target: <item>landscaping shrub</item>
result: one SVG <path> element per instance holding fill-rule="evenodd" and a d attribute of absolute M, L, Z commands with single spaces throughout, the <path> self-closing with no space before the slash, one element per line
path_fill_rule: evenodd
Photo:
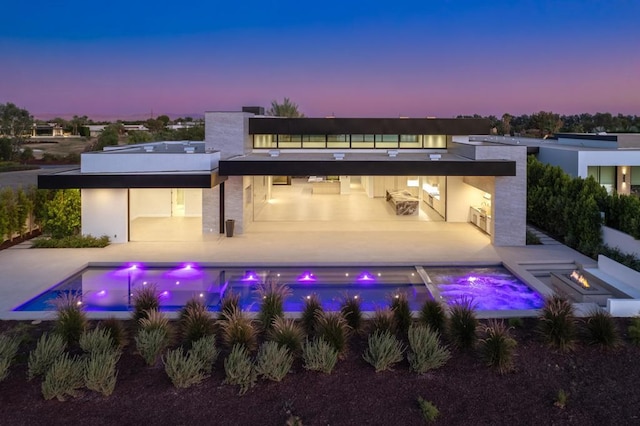
<path fill-rule="evenodd" d="M 72 345 L 77 344 L 81 335 L 88 328 L 88 320 L 85 313 L 80 296 L 66 292 L 61 294 L 52 302 L 56 310 L 56 320 L 54 329 L 57 334 L 61 335 L 68 345 Z"/>
<path fill-rule="evenodd" d="M 181 312 L 179 323 L 181 336 L 183 340 L 189 343 L 196 341 L 204 337 L 214 334 L 215 331 L 213 318 L 210 313 L 204 305 L 192 304 Z"/>
<path fill-rule="evenodd" d="M 41 386 L 42 393 L 46 401 L 56 397 L 59 401 L 65 401 L 68 396 L 73 397 L 77 397 L 77 390 L 84 385 L 84 361 L 76 357 L 72 358 L 65 353 L 53 362 L 53 363 L 46 373 Z"/>
<path fill-rule="evenodd" d="M 63 355 L 66 348 L 66 343 L 62 336 L 55 334 L 47 334 L 46 332 L 41 335 L 34 350 L 30 352 L 28 360 L 28 379 L 30 380 L 38 376 L 45 374 L 54 362 Z"/>
<path fill-rule="evenodd" d="M 19 346 L 20 342 L 20 338 L 16 337 L 17 336 L 0 335 L 0 383 L 7 377 L 9 373 L 9 369 L 17 353 Z"/>
<path fill-rule="evenodd" d="M 403 359 L 404 345 L 392 334 L 388 331 L 381 332 L 376 330 L 368 339 L 368 347 L 362 357 L 374 367 L 376 372 L 378 372 L 390 369 L 395 364 L 399 362 Z"/>
<path fill-rule="evenodd" d="M 318 316 L 324 312 L 321 302 L 317 294 L 313 293 L 303 299 L 304 301 L 304 308 L 301 316 L 301 320 L 304 328 L 307 334 L 311 336 L 317 334 L 317 320 Z"/>
<path fill-rule="evenodd" d="M 181 347 L 174 350 L 169 350 L 163 360 L 165 371 L 176 388 L 186 388 L 199 383 L 206 378 L 203 366 L 202 360 L 190 352 L 185 353 Z"/>
<path fill-rule="evenodd" d="M 233 347 L 229 355 L 224 361 L 225 375 L 225 383 L 240 386 L 240 396 L 248 390 L 255 384 L 257 378 L 257 374 L 246 346 L 241 344 L 236 344 Z"/>
<path fill-rule="evenodd" d="M 121 355 L 121 351 L 111 348 L 107 350 L 92 352 L 86 361 L 84 372 L 84 384 L 89 389 L 100 393 L 105 396 L 111 395 L 115 388 L 117 377 L 116 365 Z"/>
<path fill-rule="evenodd" d="M 565 408 L 568 400 L 568 394 L 563 389 L 559 389 L 557 393 L 556 398 L 554 402 L 554 406 L 563 409 Z"/>
<path fill-rule="evenodd" d="M 597 310 L 590 313 L 589 317 L 586 320 L 587 341 L 589 344 L 598 345 L 607 348 L 614 348 L 618 346 L 620 342 L 619 334 L 614 321 L 610 314 L 602 310 Z"/>
<path fill-rule="evenodd" d="M 396 328 L 396 320 L 394 316 L 394 312 L 388 307 L 382 308 L 376 307 L 374 314 L 370 321 L 371 330 L 372 332 L 381 331 L 381 332 L 388 331 L 395 334 Z"/>
<path fill-rule="evenodd" d="M 362 325 L 362 320 L 363 316 L 361 308 L 361 300 L 358 295 L 351 296 L 345 295 L 341 305 L 341 312 L 345 319 L 346 319 L 349 326 L 353 331 L 357 332 L 361 329 Z"/>
<path fill-rule="evenodd" d="M 524 327 L 524 322 L 522 318 L 516 318 L 509 318 L 508 321 L 508 326 L 514 328 L 520 328 Z"/>
<path fill-rule="evenodd" d="M 146 318 L 148 312 L 154 310 L 158 311 L 160 307 L 159 296 L 156 285 L 152 283 L 150 284 L 144 285 L 133 289 L 132 297 L 133 311 L 133 318 L 136 322 L 143 318 Z"/>
<path fill-rule="evenodd" d="M 224 294 L 221 300 L 221 308 L 219 318 L 221 320 L 225 320 L 228 315 L 237 310 L 240 310 L 240 294 L 235 293 L 230 289 L 223 293 Z"/>
<path fill-rule="evenodd" d="M 250 352 L 255 349 L 257 345 L 256 332 L 252 322 L 243 311 L 237 308 L 233 308 L 231 311 L 225 314 L 226 320 L 220 322 L 220 326 L 222 335 L 222 339 L 226 346 L 230 348 L 238 344 L 244 345 Z"/>
<path fill-rule="evenodd" d="M 430 327 L 434 331 L 440 333 L 444 332 L 446 321 L 446 313 L 442 303 L 433 299 L 427 299 L 423 305 L 419 313 L 419 321 L 422 325 Z"/>
<path fill-rule="evenodd" d="M 293 356 L 287 347 L 278 345 L 275 341 L 267 341 L 262 344 L 258 352 L 256 360 L 255 369 L 257 374 L 269 380 L 279 382 L 289 373 L 293 363 Z"/>
<path fill-rule="evenodd" d="M 34 240 L 32 244 L 32 248 L 102 248 L 106 247 L 110 244 L 110 240 L 108 236 L 97 237 L 89 235 L 75 235 L 58 238 L 39 238 Z"/>
<path fill-rule="evenodd" d="M 92 353 L 112 351 L 114 348 L 109 331 L 103 329 L 98 327 L 92 330 L 83 332 L 80 337 L 79 342 L 80 348 L 85 352 L 92 354 Z"/>
<path fill-rule="evenodd" d="M 219 351 L 216 346 L 216 339 L 214 335 L 208 335 L 193 342 L 190 351 L 191 356 L 199 360 L 202 364 L 202 368 L 205 373 L 210 374 L 217 359 L 219 354 Z"/>
<path fill-rule="evenodd" d="M 564 298 L 558 295 L 553 295 L 546 298 L 539 320 L 539 331 L 547 343 L 563 351 L 570 350 L 574 348 L 576 332 L 576 322 L 572 304 Z"/>
<path fill-rule="evenodd" d="M 321 338 L 316 337 L 313 341 L 306 341 L 302 348 L 302 354 L 304 362 L 304 368 L 309 370 L 318 371 L 328 374 L 330 374 L 336 364 L 338 357 L 338 351 L 331 345 Z"/>
<path fill-rule="evenodd" d="M 529 230 L 526 230 L 526 245 L 540 245 L 542 244 L 538 236 L 534 233 Z"/>
<path fill-rule="evenodd" d="M 474 306 L 471 299 L 464 298 L 455 302 L 450 309 L 450 315 L 448 325 L 448 335 L 455 346 L 461 349 L 467 349 L 471 348 L 475 345 L 477 338 L 477 332 L 478 322 L 474 310 Z"/>
<path fill-rule="evenodd" d="M 168 338 L 171 330 L 171 325 L 168 319 L 162 312 L 155 310 L 150 310 L 145 312 L 145 316 L 138 321 L 139 327 L 140 329 L 148 331 L 155 330 L 161 330 L 165 332 Z"/>
<path fill-rule="evenodd" d="M 398 331 L 404 334 L 408 331 L 413 319 L 407 295 L 405 292 L 398 291 L 390 296 L 390 307 L 393 313 L 396 325 Z"/>
<path fill-rule="evenodd" d="M 483 327 L 485 335 L 481 342 L 481 353 L 484 360 L 488 366 L 496 368 L 500 374 L 504 374 L 513 370 L 513 357 L 515 348 L 517 343 L 510 335 L 508 326 L 507 328 L 503 321 L 490 320 L 487 326 Z"/>
<path fill-rule="evenodd" d="M 269 339 L 288 349 L 294 355 L 299 354 L 305 337 L 304 332 L 300 326 L 292 319 L 287 319 L 279 317 L 274 320 L 273 326 L 268 334 Z"/>
<path fill-rule="evenodd" d="M 439 415 L 439 411 L 435 405 L 430 401 L 425 400 L 421 397 L 417 397 L 417 401 L 420 408 L 423 419 L 427 422 L 434 422 Z"/>
<path fill-rule="evenodd" d="M 632 344 L 637 345 L 635 346 L 640 346 L 640 317 L 636 317 L 632 318 L 631 323 L 628 328 L 628 334 Z"/>
<path fill-rule="evenodd" d="M 261 300 L 260 309 L 257 316 L 257 320 L 261 325 L 263 330 L 269 331 L 273 325 L 273 322 L 276 318 L 285 316 L 283 306 L 285 298 L 292 294 L 288 286 L 278 283 L 276 279 L 268 278 L 257 284 L 255 292 L 259 295 Z"/>
<path fill-rule="evenodd" d="M 103 329 L 108 332 L 113 346 L 114 348 L 119 349 L 123 348 L 127 343 L 127 333 L 124 326 L 122 321 L 112 317 L 105 320 L 101 321 L 99 327 Z"/>
<path fill-rule="evenodd" d="M 324 339 L 338 351 L 339 355 L 343 355 L 346 351 L 350 329 L 346 321 L 340 312 L 323 312 L 317 316 L 318 335 Z"/>
<path fill-rule="evenodd" d="M 202 298 L 195 296 L 187 300 L 184 306 L 179 310 L 178 319 L 181 323 L 187 316 L 189 310 L 194 309 L 200 311 L 208 311 L 207 305 Z"/>
<path fill-rule="evenodd" d="M 439 368 L 445 364 L 450 358 L 450 351 L 445 347 L 440 344 L 439 333 L 432 330 L 430 326 L 418 325 L 409 327 L 408 334 L 409 346 L 410 350 L 407 356 L 411 370 L 421 374 L 423 374 L 430 370 Z"/>
<path fill-rule="evenodd" d="M 136 346 L 138 351 L 148 365 L 153 366 L 157 364 L 159 358 L 168 345 L 168 338 L 165 330 L 156 328 L 148 330 L 144 329 L 140 330 L 135 338 Z"/>

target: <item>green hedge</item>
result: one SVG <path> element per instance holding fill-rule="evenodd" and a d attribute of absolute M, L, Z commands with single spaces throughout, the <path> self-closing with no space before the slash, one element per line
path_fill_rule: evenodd
<path fill-rule="evenodd" d="M 60 238 L 39 238 L 34 241 L 32 248 L 102 248 L 109 245 L 110 241 L 108 236 L 95 237 L 90 235 L 76 235 Z"/>

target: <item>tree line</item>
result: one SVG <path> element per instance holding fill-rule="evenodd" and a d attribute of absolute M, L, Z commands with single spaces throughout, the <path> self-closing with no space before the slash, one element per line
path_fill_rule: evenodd
<path fill-rule="evenodd" d="M 538 137 L 540 138 L 552 136 L 556 133 L 597 133 L 601 132 L 618 133 L 635 133 L 640 132 L 640 117 L 635 115 L 612 114 L 607 112 L 591 114 L 587 113 L 568 115 L 562 115 L 548 111 L 541 111 L 530 115 L 526 114 L 517 116 L 506 113 L 499 118 L 493 115 L 484 117 L 478 114 L 470 115 L 460 115 L 456 118 L 485 118 L 489 120 L 494 133 L 501 135 L 522 136 Z"/>

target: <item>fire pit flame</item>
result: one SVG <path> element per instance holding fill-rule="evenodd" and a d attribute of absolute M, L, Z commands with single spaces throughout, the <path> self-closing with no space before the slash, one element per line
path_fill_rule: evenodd
<path fill-rule="evenodd" d="M 581 274 L 576 270 L 575 270 L 570 274 L 570 278 L 576 283 L 580 285 L 584 288 L 589 288 L 590 286 L 587 279 Z"/>

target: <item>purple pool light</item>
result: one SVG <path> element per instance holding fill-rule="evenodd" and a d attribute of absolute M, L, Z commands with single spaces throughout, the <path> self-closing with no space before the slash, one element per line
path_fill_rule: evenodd
<path fill-rule="evenodd" d="M 107 290 L 102 290 L 98 292 L 97 295 L 100 296 L 105 296 L 107 292 L 105 291 Z"/>
<path fill-rule="evenodd" d="M 241 281 L 246 282 L 255 282 L 259 280 L 256 273 L 253 271 L 246 271 L 245 275 L 241 278 Z"/>
<path fill-rule="evenodd" d="M 297 278 L 297 281 L 302 282 L 314 282 L 316 281 L 316 277 L 310 272 L 305 272 Z"/>
<path fill-rule="evenodd" d="M 370 282 L 375 281 L 375 279 L 371 274 L 367 272 L 363 272 L 358 276 L 357 281 L 362 282 Z"/>

